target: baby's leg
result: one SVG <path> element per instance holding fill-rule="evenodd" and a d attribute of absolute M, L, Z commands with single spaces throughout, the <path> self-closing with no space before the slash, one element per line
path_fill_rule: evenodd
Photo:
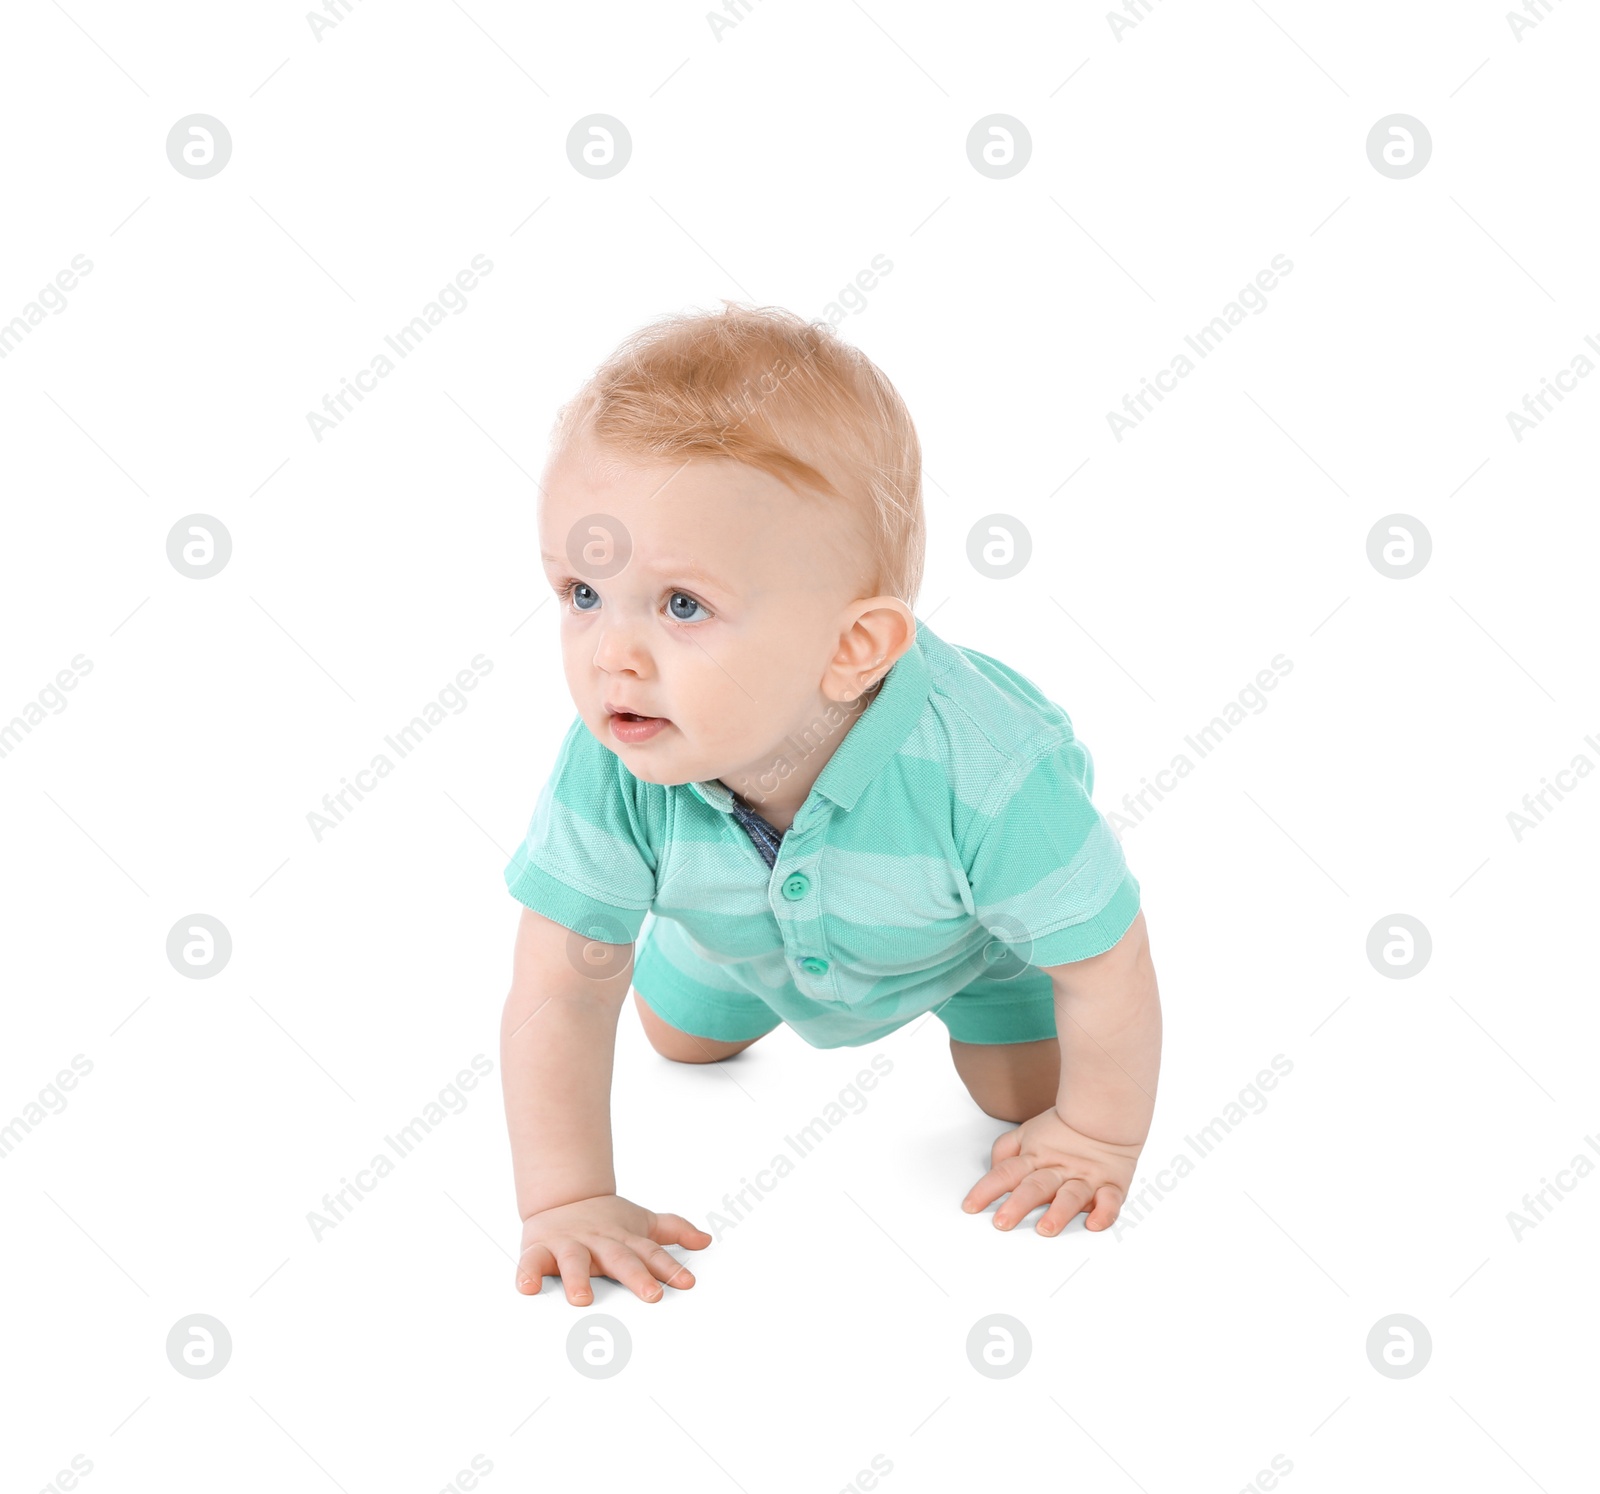
<path fill-rule="evenodd" d="M 650 1008 L 635 989 L 632 994 L 650 1043 L 658 1053 L 674 1061 L 690 1063 L 706 1063 L 719 1061 L 739 1052 L 759 1040 L 759 1036 L 739 1041 L 726 1041 L 695 1036 L 668 1023 Z"/>
<path fill-rule="evenodd" d="M 998 1119 L 1018 1124 L 1053 1107 L 1056 1100 L 1059 1079 L 1060 1045 L 1055 1037 L 1037 1041 L 994 1044 L 978 1044 L 949 1040 L 954 1065 L 973 1099 L 986 1114 Z"/>

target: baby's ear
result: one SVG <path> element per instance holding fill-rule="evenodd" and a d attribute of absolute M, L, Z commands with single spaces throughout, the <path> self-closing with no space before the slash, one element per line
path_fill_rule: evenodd
<path fill-rule="evenodd" d="M 841 651 L 854 675 L 852 687 L 857 694 L 863 693 L 882 680 L 894 665 L 915 642 L 916 620 L 909 607 L 897 597 L 877 596 L 853 604 L 854 619 L 841 642 Z"/>

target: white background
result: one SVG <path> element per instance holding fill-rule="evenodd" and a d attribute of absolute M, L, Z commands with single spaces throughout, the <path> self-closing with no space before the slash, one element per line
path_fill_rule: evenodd
<path fill-rule="evenodd" d="M 0 763 L 5 946 L 0 1125 L 82 1053 L 93 1072 L 3 1157 L 4 1485 L 32 1492 L 81 1455 L 90 1489 L 444 1490 L 476 1454 L 494 1466 L 480 1486 L 839 1491 L 882 1454 L 886 1489 L 1240 1490 L 1281 1454 L 1290 1491 L 1592 1489 L 1595 1178 L 1518 1239 L 1506 1215 L 1600 1134 L 1593 968 L 1595 776 L 1517 841 L 1506 816 L 1600 734 L 1592 650 L 1597 379 L 1586 380 L 1519 443 L 1505 417 L 1597 337 L 1592 9 L 1562 2 L 1518 40 L 1499 4 L 1159 3 L 1120 39 L 1096 7 L 756 2 L 719 41 L 698 6 L 360 0 L 319 42 L 297 6 L 20 1 L 5 8 L 3 321 L 81 253 L 94 269 L 0 364 L 5 542 L 0 552 L 0 721 L 19 713 L 80 653 L 93 669 Z M 554 411 L 627 331 L 664 312 L 740 299 L 816 315 L 880 253 L 894 266 L 842 327 L 906 396 L 924 441 L 930 564 L 914 610 L 945 638 L 1004 658 L 1065 707 L 1096 758 L 1096 801 L 1109 813 L 1280 653 L 1293 673 L 1124 843 L 1144 896 L 1167 1018 L 1161 1092 L 1141 1176 L 1160 1169 L 1279 1053 L 1293 1073 L 1131 1231 L 1002 1234 L 958 1208 L 1000 1131 L 962 1090 L 932 1017 L 870 1049 L 817 1051 L 781 1029 L 726 1067 L 671 1066 L 624 1013 L 614 1099 L 619 1187 L 646 1206 L 704 1220 L 880 1051 L 894 1066 L 870 1100 L 693 1265 L 700 1284 L 651 1306 L 603 1279 L 593 1308 L 628 1325 L 633 1358 L 610 1380 L 575 1373 L 565 1343 L 582 1310 L 512 1290 L 517 1224 L 499 1095 L 497 1028 L 517 912 L 500 879 L 571 715 L 535 549 L 535 483 Z M 1280 252 L 1295 266 L 1244 325 L 1120 443 L 1105 417 Z M 320 443 L 305 417 L 480 252 L 494 267 L 447 322 Z M 305 817 L 481 652 L 494 670 L 423 746 L 320 843 Z M 316 1240 L 305 1217 L 481 1052 L 497 1071 L 335 1229 Z M 1027 525 L 1034 558 L 1014 580 L 986 580 L 965 559 L 972 524 L 998 511 Z M 168 930 L 194 912 L 225 923 L 234 953 L 214 979 L 185 980 L 165 958 Z M 1365 957 L 1368 930 L 1397 911 L 1428 927 L 1433 957 L 1412 979 L 1386 980 Z M 234 142 L 225 170 L 193 181 L 168 164 L 167 131 L 192 112 L 220 118 Z M 985 1379 L 966 1360 L 968 1330 L 994 1312 L 1026 1324 L 1033 1355 L 1014 1378 Z M 592 112 L 625 122 L 633 158 L 603 182 L 568 165 L 567 131 Z M 1368 163 L 1367 131 L 1397 111 L 1426 123 L 1432 160 L 1403 181 Z M 233 1357 L 208 1380 L 169 1367 L 167 1331 L 195 1312 L 227 1325 Z M 194 512 L 228 527 L 232 560 L 203 582 L 168 563 L 167 531 Z M 1026 124 L 1032 158 L 1005 181 L 968 164 L 967 131 L 994 112 Z M 1396 1312 L 1427 1325 L 1433 1357 L 1407 1380 L 1368 1364 L 1368 1330 Z M 1367 532 L 1395 512 L 1428 528 L 1430 564 L 1399 582 L 1368 562 Z"/>

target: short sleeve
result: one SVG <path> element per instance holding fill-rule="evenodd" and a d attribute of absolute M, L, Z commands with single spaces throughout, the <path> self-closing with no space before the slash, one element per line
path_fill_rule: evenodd
<path fill-rule="evenodd" d="M 635 941 L 654 899 L 656 856 L 651 849 L 641 783 L 591 733 L 579 715 L 568 730 L 550 777 L 541 791 L 527 833 L 503 873 L 510 894 L 526 906 L 564 926 L 604 942 L 621 943 Z"/>
<path fill-rule="evenodd" d="M 1021 760 L 1001 776 L 974 824 L 965 866 L 978 920 L 1031 965 L 1043 968 L 1086 959 L 1110 949 L 1121 939 L 1140 909 L 1140 887 L 1126 865 L 1118 837 L 1092 803 L 1093 763 L 1087 748 L 1073 737 L 1054 734 L 1045 747 Z"/>

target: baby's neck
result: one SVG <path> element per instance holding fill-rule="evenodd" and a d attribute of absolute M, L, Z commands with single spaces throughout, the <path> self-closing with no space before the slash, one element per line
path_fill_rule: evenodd
<path fill-rule="evenodd" d="M 841 731 L 832 732 L 827 740 L 792 764 L 793 771 L 781 778 L 773 791 L 765 794 L 745 775 L 737 771 L 717 780 L 776 830 L 786 832 L 791 828 L 812 787 L 829 761 L 880 690 L 883 681 L 878 681 L 863 697 L 866 702 L 859 710 L 853 710 L 851 718 Z"/>
<path fill-rule="evenodd" d="M 755 814 L 781 833 L 785 833 L 792 826 L 794 814 L 780 809 L 769 803 L 752 802 L 746 795 L 734 789 L 721 778 L 715 780 L 729 791 L 746 811 Z"/>

